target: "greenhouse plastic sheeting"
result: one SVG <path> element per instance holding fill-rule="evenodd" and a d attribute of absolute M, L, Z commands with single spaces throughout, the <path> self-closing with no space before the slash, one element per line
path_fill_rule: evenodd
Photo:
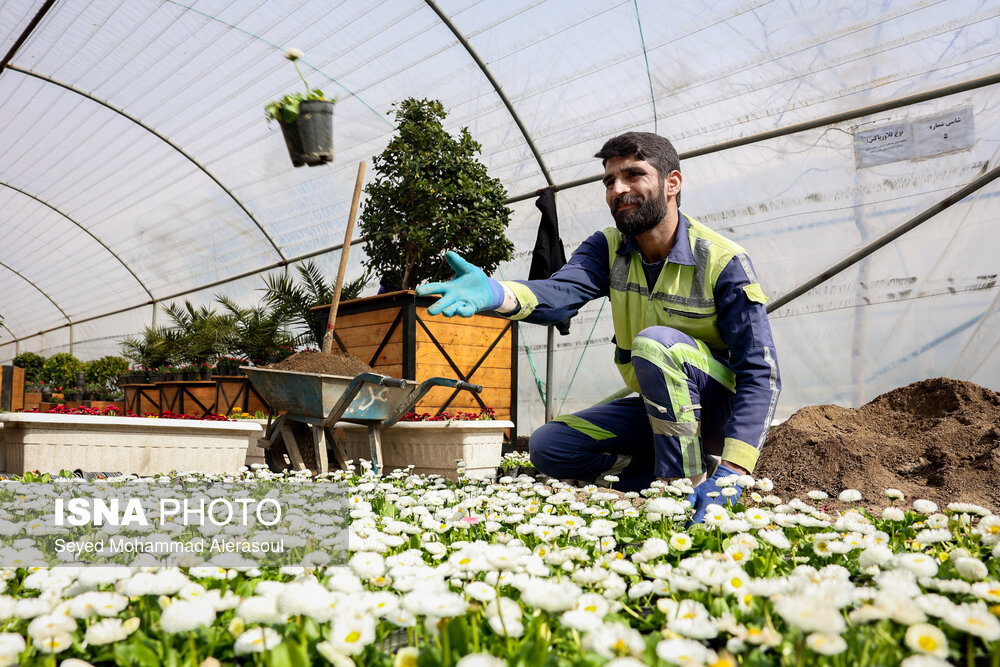
<path fill-rule="evenodd" d="M 481 159 L 514 199 L 510 235 L 517 255 L 497 272 L 505 278 L 525 277 L 540 215 L 530 199 L 543 186 L 589 181 L 557 192 L 562 237 L 570 253 L 586 236 L 610 223 L 594 154 L 606 138 L 627 130 L 656 131 L 672 139 L 683 156 L 683 211 L 745 245 L 771 298 L 781 296 L 995 168 L 1000 135 L 997 82 L 1000 66 L 1000 6 L 995 2 L 690 2 L 561 0 L 336 2 L 128 1 L 56 2 L 4 0 L 0 10 L 0 207 L 0 364 L 22 351 L 71 351 L 85 359 L 118 352 L 118 340 L 152 322 L 156 308 L 183 299 L 202 305 L 221 293 L 248 304 L 259 300 L 263 276 L 312 256 L 332 275 L 339 260 L 358 163 L 380 153 L 394 133 L 392 105 L 408 96 L 440 99 L 448 110 L 447 129 L 467 128 L 483 147 Z M 779 417 L 812 402 L 858 405 L 900 384 L 943 374 L 1000 389 L 997 267 L 997 185 L 986 185 L 903 236 L 771 313 L 784 383 Z M 571 334 L 555 337 L 554 407 L 565 412 L 591 405 L 622 384 L 611 362 L 609 304 L 592 302 L 573 320 Z M 335 96 L 335 162 L 316 169 L 291 169 L 278 127 L 263 118 L 263 105 L 302 85 L 282 53 L 291 46 L 304 51 L 303 70 L 311 86 Z M 545 328 L 521 326 L 519 433 L 527 433 L 545 419 L 537 379 L 545 377 Z M 353 246 L 348 279 L 360 275 L 363 246 Z"/>

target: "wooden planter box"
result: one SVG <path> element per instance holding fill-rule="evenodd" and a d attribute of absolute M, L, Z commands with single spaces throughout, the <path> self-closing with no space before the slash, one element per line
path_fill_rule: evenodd
<path fill-rule="evenodd" d="M 42 402 L 42 393 L 38 392 L 24 392 L 23 408 L 26 412 L 39 407 Z"/>
<path fill-rule="evenodd" d="M 211 473 L 235 472 L 246 460 L 249 439 L 259 437 L 262 426 L 251 422 L 222 422 L 51 414 L 15 413 L 0 415 L 0 469 L 13 475 L 33 470 L 55 473 L 61 470 L 110 471 L 146 475 L 192 470 Z"/>
<path fill-rule="evenodd" d="M 414 474 L 436 474 L 452 480 L 458 480 L 456 461 L 465 461 L 465 475 L 471 478 L 492 479 L 501 460 L 505 431 L 515 425 L 509 421 L 456 421 L 447 422 L 401 422 L 381 430 L 383 474 L 412 465 Z M 372 459 L 367 426 L 338 422 L 335 428 L 343 430 L 347 458 L 353 460 L 357 470 L 359 459 Z"/>
<path fill-rule="evenodd" d="M 434 387 L 417 405 L 414 412 L 435 414 L 442 412 L 476 412 L 485 407 L 494 408 L 496 419 L 513 421 L 505 438 L 512 443 L 516 437 L 517 383 L 517 353 L 518 339 L 516 323 L 493 315 L 480 314 L 471 318 L 434 316 L 427 315 L 427 308 L 437 300 L 433 297 L 418 297 L 412 290 L 341 302 L 339 307 L 334 331 L 335 347 L 362 360 L 382 374 L 420 381 L 434 376 L 463 380 L 483 386 L 482 394 Z M 314 309 L 324 323 L 328 315 L 329 305 Z"/>
<path fill-rule="evenodd" d="M 215 413 L 216 382 L 212 381 L 174 381 L 157 383 L 159 393 L 158 402 L 161 415 L 167 411 L 177 414 L 182 414 L 202 417 Z"/>
<path fill-rule="evenodd" d="M 247 377 L 242 376 L 214 376 L 213 381 L 215 385 L 215 395 L 214 399 L 215 409 L 219 414 L 230 415 L 235 408 L 239 408 L 243 413 L 252 415 L 259 411 L 268 415 L 270 407 L 253 386 Z"/>
<path fill-rule="evenodd" d="M 125 396 L 125 411 L 139 415 L 153 414 L 160 415 L 159 398 L 159 390 L 156 384 L 134 384 L 124 386 Z"/>
<path fill-rule="evenodd" d="M 17 411 L 24 408 L 24 369 L 11 365 L 0 367 L 0 411 Z"/>

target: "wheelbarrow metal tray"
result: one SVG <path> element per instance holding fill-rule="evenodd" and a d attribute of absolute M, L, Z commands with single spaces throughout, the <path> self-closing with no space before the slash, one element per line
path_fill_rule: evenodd
<path fill-rule="evenodd" d="M 329 415 L 355 378 L 351 377 L 253 367 L 242 367 L 257 390 L 274 411 L 286 412 L 292 415 L 322 419 Z M 342 419 L 378 420 L 387 418 L 392 409 L 408 397 L 412 389 L 408 387 L 387 387 L 365 383 L 344 412 Z"/>

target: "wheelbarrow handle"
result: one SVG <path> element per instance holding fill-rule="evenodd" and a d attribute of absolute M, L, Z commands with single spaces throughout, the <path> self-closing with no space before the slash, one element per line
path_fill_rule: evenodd
<path fill-rule="evenodd" d="M 455 385 L 456 389 L 470 391 L 478 394 L 482 392 L 483 388 L 481 385 L 474 384 L 463 381 L 459 381 Z"/>
<path fill-rule="evenodd" d="M 394 378 L 386 376 L 381 380 L 381 385 L 391 387 L 404 388 L 408 385 L 408 381 L 406 379 Z"/>

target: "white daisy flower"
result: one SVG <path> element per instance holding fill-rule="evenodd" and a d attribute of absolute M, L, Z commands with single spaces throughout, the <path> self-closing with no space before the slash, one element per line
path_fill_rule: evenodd
<path fill-rule="evenodd" d="M 847 644 L 843 637 L 838 634 L 831 634 L 820 632 L 814 632 L 806 637 L 806 643 L 810 650 L 821 655 L 835 655 L 843 652 L 847 648 Z"/>
<path fill-rule="evenodd" d="M 930 655 L 944 659 L 948 657 L 948 642 L 944 633 L 936 626 L 925 623 L 918 623 L 909 627 L 906 632 L 904 641 L 908 648 L 918 653 Z"/>

